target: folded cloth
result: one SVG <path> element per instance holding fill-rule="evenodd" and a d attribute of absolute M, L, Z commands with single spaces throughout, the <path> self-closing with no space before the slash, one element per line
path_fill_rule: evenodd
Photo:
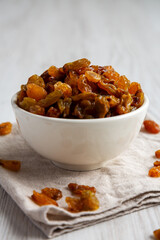
<path fill-rule="evenodd" d="M 86 172 L 76 172 L 65 170 L 55 167 L 51 161 L 40 156 L 31 149 L 26 143 L 19 132 L 16 123 L 13 128 L 12 134 L 6 136 L 0 137 L 0 158 L 7 159 L 22 160 L 22 167 L 19 173 L 9 171 L 0 167 L 0 182 L 2 186 L 34 224 L 40 228 L 49 238 L 61 235 L 61 234 L 85 227 L 129 213 L 155 205 L 160 202 L 160 178 L 152 178 L 148 176 L 148 170 L 152 167 L 155 160 L 154 156 L 154 152 L 160 148 L 160 134 L 147 134 L 143 128 L 138 136 L 126 151 L 114 160 L 107 161 L 106 166 L 97 170 Z M 97 211 L 89 212 L 71 213 L 66 210 L 67 206 L 65 201 L 65 197 L 70 195 L 67 185 L 72 182 L 96 187 L 97 191 L 97 196 L 100 202 L 100 207 Z M 49 205 L 40 207 L 33 202 L 30 198 L 34 190 L 39 191 L 46 187 L 51 187 L 60 189 L 63 193 L 63 198 L 58 201 L 60 208 L 53 205 Z"/>

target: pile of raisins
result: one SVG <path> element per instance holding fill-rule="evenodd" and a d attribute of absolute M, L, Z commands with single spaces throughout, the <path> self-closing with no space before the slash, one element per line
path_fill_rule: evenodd
<path fill-rule="evenodd" d="M 17 103 L 21 108 L 34 114 L 51 117 L 60 118 L 83 119 L 101 118 L 110 117 L 127 113 L 137 109 L 144 103 L 144 94 L 139 83 L 135 82 L 130 82 L 125 76 L 121 76 L 110 66 L 106 66 L 90 65 L 90 61 L 84 58 L 73 62 L 67 63 L 61 68 L 59 68 L 52 66 L 40 76 L 34 75 L 29 78 L 27 84 L 21 86 L 21 90 L 18 94 L 17 99 Z"/>
<path fill-rule="evenodd" d="M 74 213 L 84 211 L 94 211 L 98 209 L 99 207 L 99 201 L 95 194 L 96 194 L 96 188 L 85 185 L 79 185 L 75 183 L 70 183 L 69 185 L 68 183 L 68 188 L 72 194 L 73 194 L 77 197 L 66 197 L 65 202 L 66 200 L 67 206 L 68 204 L 67 210 Z M 61 199 L 63 195 L 62 194 L 61 190 L 54 188 L 45 188 L 41 190 L 41 193 L 37 192 L 34 189 L 31 198 L 33 202 L 40 206 L 48 205 L 53 204 L 51 205 L 59 206 L 57 202 L 57 200 Z"/>

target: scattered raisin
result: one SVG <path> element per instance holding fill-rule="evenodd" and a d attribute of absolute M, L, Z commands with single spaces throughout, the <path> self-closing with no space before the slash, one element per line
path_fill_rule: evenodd
<path fill-rule="evenodd" d="M 41 190 L 42 193 L 50 198 L 55 199 L 53 200 L 58 200 L 62 198 L 62 193 L 59 189 L 53 188 L 47 188 L 47 187 Z"/>
<path fill-rule="evenodd" d="M 154 134 L 156 134 L 160 132 L 160 127 L 155 121 L 149 120 L 145 120 L 144 122 L 144 126 L 147 132 Z"/>
<path fill-rule="evenodd" d="M 160 166 L 160 161 L 155 161 L 154 164 L 155 167 Z"/>
<path fill-rule="evenodd" d="M 151 177 L 160 177 L 160 166 L 156 166 L 158 167 L 152 167 L 149 171 L 148 175 Z"/>
<path fill-rule="evenodd" d="M 95 187 L 91 187 L 87 185 L 79 185 L 75 183 L 69 183 L 68 186 L 69 190 L 73 193 L 76 194 L 81 195 L 82 191 L 87 190 L 89 190 L 93 192 L 94 193 L 96 193 L 96 188 Z"/>
<path fill-rule="evenodd" d="M 160 240 L 160 229 L 158 229 L 153 232 L 153 233 L 156 240 Z"/>
<path fill-rule="evenodd" d="M 160 160 L 160 150 L 157 150 L 155 153 L 156 158 L 159 158 Z"/>
<path fill-rule="evenodd" d="M 16 172 L 20 170 L 21 166 L 21 162 L 20 161 L 12 160 L 4 160 L 0 159 L 0 164 L 2 167 L 12 171 L 15 171 Z"/>
<path fill-rule="evenodd" d="M 68 211 L 72 212 L 89 211 L 94 211 L 98 209 L 99 207 L 99 202 L 96 196 L 95 197 L 96 190 L 94 187 L 90 187 L 85 185 L 79 185 L 75 183 L 72 183 L 68 184 L 68 187 L 71 192 L 79 197 L 79 198 L 66 197 L 66 201 L 68 205 Z"/>
<path fill-rule="evenodd" d="M 97 198 L 93 192 L 89 190 L 83 190 L 79 196 L 79 198 L 66 197 L 66 202 L 68 205 L 68 211 L 73 212 L 90 211 L 94 211 L 98 209 L 99 207 L 99 202 Z"/>
<path fill-rule="evenodd" d="M 12 129 L 12 124 L 9 122 L 3 122 L 5 123 L 1 123 L 0 126 L 0 136 L 6 135 L 11 133 Z"/>
<path fill-rule="evenodd" d="M 33 196 L 32 194 L 31 198 L 37 205 L 41 206 L 45 205 L 49 205 L 51 204 L 57 206 L 58 206 L 58 203 L 53 199 L 42 193 L 39 193 L 35 191 L 33 191 Z"/>

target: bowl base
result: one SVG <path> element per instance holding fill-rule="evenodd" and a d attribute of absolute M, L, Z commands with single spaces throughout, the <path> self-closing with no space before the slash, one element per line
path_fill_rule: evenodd
<path fill-rule="evenodd" d="M 104 167 L 105 163 L 106 162 L 101 162 L 97 164 L 85 165 L 77 165 L 67 164 L 61 163 L 51 160 L 51 161 L 54 165 L 58 167 L 66 170 L 77 171 L 89 171 L 98 169 Z"/>

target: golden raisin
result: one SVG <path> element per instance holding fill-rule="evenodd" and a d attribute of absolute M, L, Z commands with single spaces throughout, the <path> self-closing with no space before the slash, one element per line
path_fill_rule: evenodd
<path fill-rule="evenodd" d="M 37 103 L 35 99 L 27 97 L 24 97 L 22 102 L 19 103 L 19 106 L 23 109 L 27 111 L 29 111 L 30 107 L 36 105 Z"/>
<path fill-rule="evenodd" d="M 68 211 L 73 212 L 90 211 L 94 211 L 98 209 L 99 207 L 99 202 L 97 198 L 93 192 L 89 190 L 83 190 L 79 196 L 79 198 L 76 198 L 66 197 L 66 202 L 68 205 Z"/>
<path fill-rule="evenodd" d="M 99 207 L 99 202 L 96 196 L 95 197 L 96 189 L 93 187 L 92 187 L 85 185 L 79 185 L 75 183 L 71 183 L 67 185 L 69 186 L 68 187 L 71 192 L 79 197 L 80 198 L 76 198 L 66 197 L 66 202 L 68 205 L 68 211 L 72 212 L 89 211 L 93 211 L 98 209 Z"/>
<path fill-rule="evenodd" d="M 59 90 L 63 92 L 63 96 L 66 97 L 70 97 L 72 94 L 72 88 L 70 87 L 71 86 L 65 83 L 61 83 L 63 82 L 59 81 L 54 85 L 54 89 L 57 90 Z"/>
<path fill-rule="evenodd" d="M 160 166 L 156 166 L 158 167 L 154 167 L 150 169 L 148 175 L 151 177 L 160 177 Z"/>
<path fill-rule="evenodd" d="M 12 171 L 19 171 L 21 167 L 21 162 L 20 161 L 12 160 L 4 160 L 0 159 L 0 164 L 2 167 Z"/>
<path fill-rule="evenodd" d="M 103 77 L 104 76 L 109 79 L 112 80 L 113 79 L 115 81 L 119 79 L 119 75 L 114 69 L 112 66 L 105 66 L 107 67 L 103 67 L 107 70 L 103 73 Z"/>
<path fill-rule="evenodd" d="M 36 100 L 37 101 L 38 101 L 45 98 L 47 95 L 47 93 L 45 89 L 33 83 L 29 83 L 31 84 L 27 84 L 27 96 Z"/>
<path fill-rule="evenodd" d="M 47 116 L 49 117 L 53 117 L 58 118 L 60 114 L 60 113 L 59 109 L 57 109 L 54 107 L 50 107 L 48 111 L 47 112 Z"/>
<path fill-rule="evenodd" d="M 65 75 L 62 68 L 58 68 L 54 66 L 51 66 L 48 70 L 48 74 L 52 77 L 58 80 L 63 80 L 65 76 Z"/>
<path fill-rule="evenodd" d="M 160 150 L 157 150 L 155 153 L 156 158 L 159 158 L 160 160 Z"/>
<path fill-rule="evenodd" d="M 60 90 L 56 90 L 52 92 L 47 95 L 45 99 L 41 99 L 38 103 L 39 105 L 46 108 L 50 106 L 55 103 L 62 97 L 63 93 L 61 90 L 59 91 Z"/>
<path fill-rule="evenodd" d="M 25 96 L 26 98 L 27 96 L 26 91 L 22 90 L 18 92 L 17 98 L 17 102 L 19 105 L 19 102 L 22 102 Z"/>
<path fill-rule="evenodd" d="M 154 164 L 155 167 L 160 166 L 160 161 L 155 161 Z"/>
<path fill-rule="evenodd" d="M 107 82 L 103 79 L 104 80 L 99 81 L 98 84 L 99 88 L 103 89 L 103 90 L 107 91 L 108 94 L 116 96 L 117 93 L 117 89 L 114 85 Z"/>
<path fill-rule="evenodd" d="M 29 111 L 30 112 L 34 114 L 40 115 L 44 116 L 45 114 L 45 108 L 38 105 L 32 105 L 34 106 L 30 106 Z"/>
<path fill-rule="evenodd" d="M 1 123 L 0 126 L 0 136 L 6 135 L 11 133 L 12 129 L 12 124 L 9 122 L 3 122 L 5 123 Z"/>
<path fill-rule="evenodd" d="M 85 75 L 89 81 L 97 83 L 98 82 L 101 80 L 101 76 L 98 74 L 92 71 L 87 71 L 86 70 Z"/>
<path fill-rule="evenodd" d="M 128 91 L 129 85 L 130 87 L 130 81 L 125 77 L 127 76 L 120 76 L 116 82 L 115 83 L 118 88 Z"/>
<path fill-rule="evenodd" d="M 50 198 L 55 199 L 53 200 L 58 200 L 62 198 L 62 193 L 59 189 L 53 188 L 47 188 L 47 187 L 41 190 L 42 193 Z"/>
<path fill-rule="evenodd" d="M 132 82 L 130 85 L 129 89 L 129 93 L 132 94 L 136 94 L 137 91 L 141 89 L 141 85 L 140 84 L 136 82 Z"/>
<path fill-rule="evenodd" d="M 42 77 L 39 76 L 35 74 L 36 75 L 32 75 L 28 80 L 27 84 L 33 83 L 43 88 L 45 88 L 45 83 Z"/>
<path fill-rule="evenodd" d="M 96 193 L 96 188 L 95 187 L 91 187 L 87 185 L 79 185 L 75 183 L 69 183 L 68 186 L 69 189 L 72 193 L 77 194 L 78 194 L 78 195 L 82 193 L 82 191 L 87 190 L 89 190 L 93 192 L 94 193 Z"/>
<path fill-rule="evenodd" d="M 58 203 L 53 199 L 49 197 L 42 193 L 39 193 L 34 190 L 33 192 L 33 196 L 32 194 L 31 199 L 38 205 L 40 206 L 47 205 L 53 204 L 52 205 L 58 206 Z"/>
<path fill-rule="evenodd" d="M 108 112 L 110 107 L 109 104 L 109 103 L 106 97 L 102 96 L 99 96 L 95 98 L 95 111 L 94 109 L 95 113 L 95 117 L 100 118 L 104 118 Z"/>
<path fill-rule="evenodd" d="M 155 121 L 149 120 L 145 120 L 144 122 L 144 126 L 147 132 L 154 134 L 156 134 L 160 132 L 160 127 Z"/>
<path fill-rule="evenodd" d="M 86 76 L 84 75 L 80 75 L 79 79 L 78 80 L 78 89 L 83 93 L 88 92 L 92 92 L 92 89 L 87 80 Z"/>
<path fill-rule="evenodd" d="M 90 61 L 87 59 L 85 58 L 81 58 L 83 59 L 80 59 L 70 63 L 66 63 L 63 67 L 64 72 L 73 71 L 79 70 L 80 68 L 84 68 L 89 66 L 90 65 Z"/>
<path fill-rule="evenodd" d="M 160 240 L 160 229 L 158 229 L 153 232 L 153 233 L 156 240 Z"/>
<path fill-rule="evenodd" d="M 58 71 L 57 67 L 53 66 L 51 66 L 48 70 L 48 74 L 51 76 L 56 77 L 57 76 L 59 71 Z"/>

